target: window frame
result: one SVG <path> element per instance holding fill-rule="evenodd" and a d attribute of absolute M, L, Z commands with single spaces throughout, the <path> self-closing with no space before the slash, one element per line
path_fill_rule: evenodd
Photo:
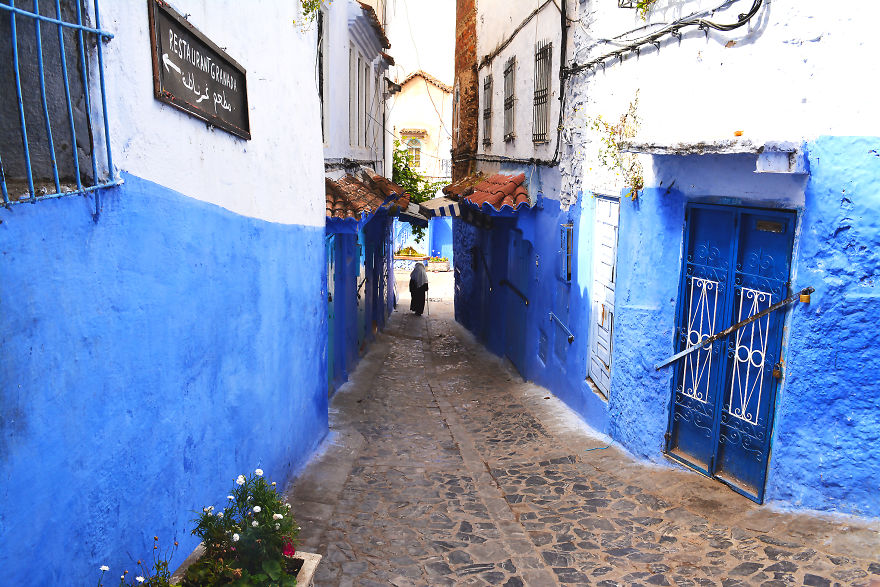
<path fill-rule="evenodd" d="M 572 222 L 568 222 L 560 225 L 560 272 L 559 276 L 562 281 L 566 283 L 571 283 L 573 272 L 573 256 L 574 226 Z"/>
<path fill-rule="evenodd" d="M 549 142 L 549 127 L 550 97 L 552 90 L 552 41 L 544 41 L 536 44 L 535 57 L 533 111 L 533 135 L 532 139 L 534 144 L 545 144 Z"/>
<path fill-rule="evenodd" d="M 504 69 L 504 136 L 505 143 L 514 140 L 516 136 L 515 129 L 515 92 L 516 70 L 516 56 L 514 55 L 506 61 Z"/>
<path fill-rule="evenodd" d="M 490 73 L 484 77 L 483 86 L 483 136 L 482 143 L 485 148 L 491 146 L 492 138 L 491 128 L 492 124 L 492 103 L 493 85 L 492 74 Z"/>

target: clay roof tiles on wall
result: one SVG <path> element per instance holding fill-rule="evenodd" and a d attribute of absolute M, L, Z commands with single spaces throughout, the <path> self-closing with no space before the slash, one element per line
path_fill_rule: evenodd
<path fill-rule="evenodd" d="M 479 207 L 488 206 L 499 212 L 506 207 L 513 211 L 517 211 L 524 207 L 529 207 L 530 203 L 528 192 L 524 185 L 525 175 L 521 173 L 516 175 L 495 174 L 474 186 L 473 193 L 464 197 L 464 201 L 475 205 Z"/>
<path fill-rule="evenodd" d="M 403 86 L 416 77 L 421 77 L 426 81 L 437 87 L 447 93 L 452 93 L 452 88 L 438 79 L 422 70 L 417 70 L 406 77 L 400 85 Z"/>
<path fill-rule="evenodd" d="M 391 47 L 390 42 L 387 37 L 375 11 L 373 7 L 368 4 L 359 1 L 358 3 L 366 14 L 376 32 L 381 44 L 383 48 L 387 49 Z"/>
<path fill-rule="evenodd" d="M 364 174 L 362 179 L 350 174 L 344 176 L 336 180 L 325 178 L 326 218 L 354 219 L 359 220 L 363 214 L 370 214 L 374 213 L 383 206 L 387 208 L 395 204 L 405 210 L 409 203 L 410 197 L 403 188 L 370 170 L 364 170 Z M 395 200 L 385 203 L 389 198 L 394 196 Z"/>
<path fill-rule="evenodd" d="M 461 198 L 469 195 L 474 192 L 474 187 L 485 179 L 485 175 L 481 172 L 468 175 L 442 188 L 443 193 L 455 199 Z"/>

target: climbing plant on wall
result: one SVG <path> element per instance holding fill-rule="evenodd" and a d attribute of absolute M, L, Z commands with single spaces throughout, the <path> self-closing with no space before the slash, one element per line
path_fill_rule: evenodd
<path fill-rule="evenodd" d="M 636 4 L 636 8 L 638 13 L 642 18 L 642 19 L 646 19 L 648 13 L 657 1 L 658 0 L 638 0 Z"/>
<path fill-rule="evenodd" d="M 615 123 L 608 122 L 600 115 L 591 120 L 591 126 L 598 134 L 602 145 L 599 150 L 599 162 L 608 169 L 622 175 L 625 184 L 629 191 L 627 195 L 634 200 L 638 198 L 638 192 L 644 188 L 643 167 L 637 156 L 632 153 L 626 153 L 621 150 L 621 143 L 625 140 L 634 138 L 639 127 L 638 108 L 638 91 L 635 97 L 626 110 Z"/>

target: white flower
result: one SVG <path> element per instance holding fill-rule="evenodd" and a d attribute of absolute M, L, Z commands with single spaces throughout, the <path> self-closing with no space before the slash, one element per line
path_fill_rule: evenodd
<path fill-rule="evenodd" d="M 287 509 L 290 509 L 291 508 L 291 504 L 289 503 L 285 503 L 285 507 L 286 505 Z"/>
<path fill-rule="evenodd" d="M 207 515 L 209 516 L 213 516 L 213 513 L 212 512 L 208 512 Z"/>
<path fill-rule="evenodd" d="M 233 543 L 239 541 L 240 537 L 238 533 L 234 533 L 232 536 Z"/>
<path fill-rule="evenodd" d="M 217 516 L 218 518 L 222 518 L 224 514 L 222 513 L 224 512 L 218 512 Z"/>
<path fill-rule="evenodd" d="M 259 506 L 254 506 L 253 508 L 253 512 L 255 513 L 259 513 L 261 511 L 261 507 Z"/>
<path fill-rule="evenodd" d="M 276 486 L 276 482 L 273 481 L 271 484 L 273 487 Z"/>
<path fill-rule="evenodd" d="M 247 501 L 251 501 L 253 498 L 254 497 L 249 495 L 247 498 Z"/>
<path fill-rule="evenodd" d="M 255 474 L 258 476 L 263 476 L 263 470 L 258 468 L 258 469 L 255 470 Z"/>
<path fill-rule="evenodd" d="M 143 576 L 137 576 L 135 578 L 137 582 L 142 583 L 146 580 L 145 579 Z"/>
<path fill-rule="evenodd" d="M 278 523 L 275 524 L 275 528 L 276 530 L 280 529 L 280 524 Z"/>
<path fill-rule="evenodd" d="M 283 518 L 283 515 L 281 514 L 275 513 L 277 514 L 273 514 L 273 519 L 275 520 L 279 520 Z"/>
<path fill-rule="evenodd" d="M 101 567 L 100 565 L 100 570 L 104 572 L 109 571 L 109 567 L 106 565 L 102 565 Z"/>
<path fill-rule="evenodd" d="M 232 495 L 228 495 L 227 498 L 229 500 L 234 500 L 234 496 Z"/>
<path fill-rule="evenodd" d="M 239 485 L 243 485 L 245 482 L 246 481 L 244 476 L 240 474 L 236 480 L 236 483 Z"/>
<path fill-rule="evenodd" d="M 214 506 L 209 506 L 204 508 L 203 507 L 203 512 L 208 513 L 212 512 L 214 510 Z"/>
<path fill-rule="evenodd" d="M 258 527 L 259 525 L 258 521 L 255 520 L 251 522 L 252 527 Z"/>

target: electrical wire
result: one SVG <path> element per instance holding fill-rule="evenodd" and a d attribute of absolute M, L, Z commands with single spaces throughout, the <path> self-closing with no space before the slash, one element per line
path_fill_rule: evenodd
<path fill-rule="evenodd" d="M 716 8 L 701 12 L 676 21 L 648 35 L 643 36 L 623 45 L 618 50 L 609 52 L 581 64 L 575 64 L 567 68 L 562 75 L 567 77 L 601 65 L 604 69 L 606 60 L 615 58 L 622 61 L 625 54 L 633 52 L 638 53 L 641 47 L 649 44 L 659 47 L 659 40 L 668 35 L 681 38 L 680 30 L 687 27 L 695 26 L 704 31 L 708 34 L 709 29 L 724 31 L 731 31 L 743 26 L 749 22 L 761 8 L 764 0 L 753 0 L 752 6 L 748 12 L 739 14 L 737 21 L 727 24 L 719 24 L 705 18 L 730 5 L 737 0 L 728 0 Z"/>

